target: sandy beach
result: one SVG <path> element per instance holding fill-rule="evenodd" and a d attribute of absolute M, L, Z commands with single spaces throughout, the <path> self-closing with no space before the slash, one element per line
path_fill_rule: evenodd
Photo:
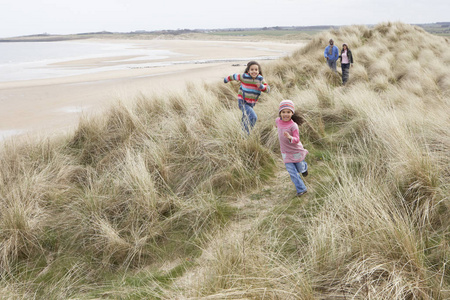
<path fill-rule="evenodd" d="M 86 70 L 85 74 L 81 75 L 31 80 L 0 82 L 0 140 L 19 134 L 50 133 L 58 133 L 75 127 L 81 115 L 98 113 L 116 101 L 130 102 L 137 96 L 143 94 L 163 93 L 171 90 L 183 88 L 188 82 L 221 82 L 225 76 L 243 71 L 248 60 L 255 59 L 262 62 L 286 55 L 300 48 L 305 42 L 292 43 L 272 42 L 205 41 L 195 40 L 108 40 L 107 43 L 125 43 L 146 49 L 158 49 L 171 51 L 171 55 L 151 62 L 142 57 L 119 56 L 115 57 L 100 57 L 60 62 L 46 66 L 49 68 Z M 111 71 L 98 71 L 101 67 L 117 67 Z M 134 67 L 126 67 L 131 59 Z M 86 40 L 86 43 L 100 41 Z"/>

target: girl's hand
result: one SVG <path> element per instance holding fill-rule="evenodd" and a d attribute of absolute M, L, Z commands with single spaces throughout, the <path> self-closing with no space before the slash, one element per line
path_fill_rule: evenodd
<path fill-rule="evenodd" d="M 293 137 L 287 132 L 286 131 L 282 134 L 291 141 Z"/>
<path fill-rule="evenodd" d="M 264 80 L 262 76 L 261 75 L 259 80 L 258 78 L 259 83 L 259 87 L 257 87 L 261 90 L 264 89 L 263 80 Z"/>

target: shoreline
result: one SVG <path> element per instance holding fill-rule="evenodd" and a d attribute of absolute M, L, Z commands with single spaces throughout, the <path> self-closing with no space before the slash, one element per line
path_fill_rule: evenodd
<path fill-rule="evenodd" d="M 167 92 L 185 87 L 187 83 L 204 82 L 220 82 L 224 77 L 234 73 L 243 72 L 246 62 L 252 59 L 262 61 L 287 55 L 302 47 L 307 41 L 289 44 L 278 42 L 255 42 L 184 40 L 102 40 L 100 42 L 132 44 L 140 49 L 155 49 L 173 52 L 172 56 L 149 60 L 134 57 L 132 68 L 127 62 L 128 56 L 102 57 L 68 60 L 50 64 L 45 68 L 84 69 L 84 73 L 79 75 L 18 81 L 0 81 L 0 141 L 19 135 L 28 134 L 47 134 L 65 132 L 76 127 L 82 114 L 90 115 L 99 113 L 116 101 L 129 102 L 139 95 L 149 95 Z M 105 66 L 112 67 L 113 70 L 101 71 Z M 96 38 L 85 42 L 97 43 Z"/>

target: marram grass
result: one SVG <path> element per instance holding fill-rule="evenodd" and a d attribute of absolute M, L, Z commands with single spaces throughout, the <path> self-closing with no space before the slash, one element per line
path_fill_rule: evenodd
<path fill-rule="evenodd" d="M 416 27 L 399 23 L 382 23 L 372 28 L 352 26 L 317 34 L 307 45 L 286 58 L 263 64 L 265 77 L 273 89 L 270 94 L 264 94 L 255 109 L 258 115 L 257 125 L 249 137 L 242 131 L 236 100 L 237 86 L 229 84 L 189 84 L 185 90 L 161 95 L 137 95 L 135 100 L 114 105 L 100 117 L 83 117 L 75 131 L 60 137 L 3 142 L 0 156 L 0 267 L 2 279 L 0 293 L 2 299 L 409 299 L 448 299 L 450 295 L 449 243 L 450 111 L 450 50 L 448 40 L 431 35 Z M 298 199 L 281 161 L 274 120 L 281 99 L 292 99 L 306 121 L 300 128 L 301 139 L 308 151 L 309 177 L 305 178 L 309 193 Z M 347 42 L 356 60 L 347 85 L 341 87 L 339 75 L 328 70 L 323 58 L 323 50 L 331 36 L 338 45 Z"/>

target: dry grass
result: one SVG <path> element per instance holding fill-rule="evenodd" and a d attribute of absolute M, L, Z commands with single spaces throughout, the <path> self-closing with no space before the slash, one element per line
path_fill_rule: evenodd
<path fill-rule="evenodd" d="M 449 243 L 450 121 L 450 64 L 449 43 L 418 28 L 400 23 L 384 23 L 374 27 L 354 26 L 319 34 L 307 45 L 289 57 L 263 66 L 273 92 L 264 95 L 256 107 L 259 122 L 249 137 L 240 128 L 240 113 L 235 102 L 236 85 L 188 85 L 184 91 L 165 95 L 139 95 L 131 105 L 117 103 L 99 119 L 83 118 L 74 134 L 57 138 L 4 143 L 1 150 L 0 191 L 1 273 L 4 279 L 0 291 L 4 298 L 46 298 L 203 299 L 447 299 L 450 295 Z M 292 99 L 307 121 L 300 129 L 302 142 L 310 152 L 307 158 L 311 175 L 306 179 L 309 193 L 301 199 L 294 198 L 293 187 L 279 159 L 279 149 L 274 122 L 279 101 L 286 98 Z M 347 42 L 356 58 L 345 88 L 323 62 L 323 49 L 331 36 L 338 45 Z"/>

